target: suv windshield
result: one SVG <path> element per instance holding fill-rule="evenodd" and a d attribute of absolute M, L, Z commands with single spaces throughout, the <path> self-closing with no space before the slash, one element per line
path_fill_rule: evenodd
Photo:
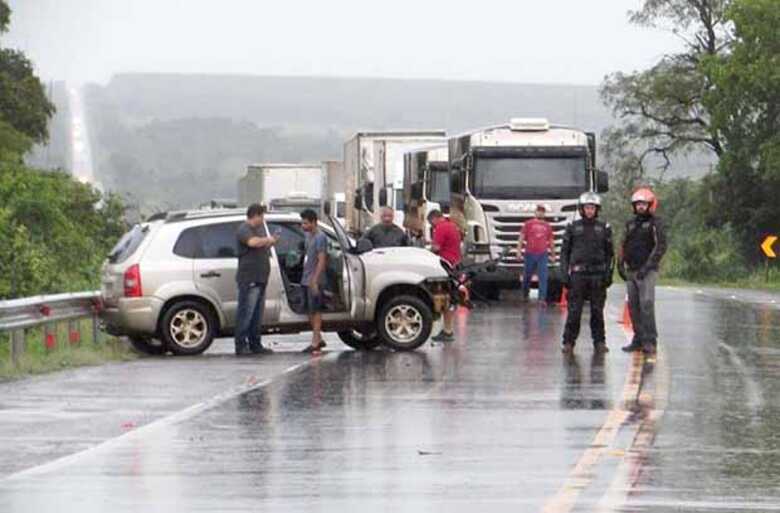
<path fill-rule="evenodd" d="M 507 199 L 526 198 L 565 198 L 576 197 L 587 189 L 587 170 L 585 157 L 578 156 L 574 157 L 479 157 L 475 159 L 473 178 L 472 193 L 476 196 L 482 198 Z"/>
<path fill-rule="evenodd" d="M 108 256 L 108 261 L 113 264 L 121 263 L 128 259 L 138 248 L 144 239 L 149 230 L 147 225 L 143 226 L 139 225 L 135 225 L 132 229 L 123 236 L 112 249 Z"/>

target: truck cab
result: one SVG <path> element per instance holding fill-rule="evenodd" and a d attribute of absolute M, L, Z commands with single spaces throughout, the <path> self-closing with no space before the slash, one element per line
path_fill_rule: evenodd
<path fill-rule="evenodd" d="M 496 273 L 480 277 L 486 290 L 497 291 L 503 288 L 514 288 L 520 285 L 523 263 L 515 248 L 524 222 L 532 218 L 537 204 L 545 205 L 547 212 L 546 218 L 554 229 L 556 250 L 560 249 L 564 229 L 577 215 L 577 199 L 583 191 L 605 192 L 608 188 L 608 176 L 596 169 L 596 143 L 594 134 L 575 128 L 551 125 L 546 119 L 528 118 L 514 118 L 508 124 L 477 130 L 449 139 L 449 155 L 451 202 L 451 217 L 463 231 L 468 258 L 478 262 L 502 256 Z M 548 300 L 556 300 L 561 289 L 555 273 L 551 273 Z"/>
<path fill-rule="evenodd" d="M 403 226 L 413 236 L 425 244 L 431 243 L 431 228 L 427 219 L 428 214 L 434 210 L 439 210 L 446 214 L 449 213 L 450 197 L 448 151 L 447 146 L 435 146 L 405 153 L 403 193 L 404 197 L 404 215 Z"/>

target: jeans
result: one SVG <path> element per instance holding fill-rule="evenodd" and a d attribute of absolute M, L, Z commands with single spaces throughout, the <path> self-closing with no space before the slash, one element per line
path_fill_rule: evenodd
<path fill-rule="evenodd" d="M 538 296 L 540 301 L 547 301 L 547 295 L 548 255 L 546 252 L 541 254 L 533 254 L 525 253 L 524 258 L 523 297 L 528 297 L 529 293 L 531 278 L 536 273 L 538 277 Z"/>
<path fill-rule="evenodd" d="M 655 287 L 658 275 L 657 271 L 648 271 L 645 277 L 641 280 L 636 279 L 636 272 L 629 271 L 626 283 L 631 321 L 635 332 L 633 343 L 637 345 L 647 344 L 656 346 L 657 340 L 657 331 L 654 311 Z"/>
<path fill-rule="evenodd" d="M 250 348 L 257 348 L 261 347 L 261 340 L 260 329 L 265 300 L 266 283 L 257 283 L 252 285 L 244 284 L 240 284 L 238 288 L 238 301 L 236 318 L 235 341 L 236 349 L 246 348 L 247 342 Z"/>

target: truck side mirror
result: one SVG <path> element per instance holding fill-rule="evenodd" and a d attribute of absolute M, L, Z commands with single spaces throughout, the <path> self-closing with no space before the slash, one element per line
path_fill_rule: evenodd
<path fill-rule="evenodd" d="M 411 187 L 411 199 L 414 200 L 421 200 L 423 195 L 422 194 L 422 188 L 423 184 L 420 182 L 416 182 L 418 183 L 414 183 Z"/>
<path fill-rule="evenodd" d="M 605 193 L 609 191 L 609 176 L 607 172 L 603 171 L 597 171 L 597 193 Z"/>
<path fill-rule="evenodd" d="M 382 188 L 379 192 L 379 205 L 383 207 L 388 205 L 387 201 L 388 199 L 387 189 Z"/>

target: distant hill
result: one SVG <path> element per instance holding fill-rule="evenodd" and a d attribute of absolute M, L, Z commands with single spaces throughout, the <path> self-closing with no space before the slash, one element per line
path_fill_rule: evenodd
<path fill-rule="evenodd" d="M 505 122 L 512 117 L 546 117 L 553 123 L 571 125 L 599 133 L 613 122 L 610 112 L 600 103 L 596 86 L 550 85 L 426 80 L 161 74 L 120 74 L 104 86 L 91 85 L 84 89 L 97 176 L 106 188 L 130 195 L 144 211 L 194 206 L 213 197 L 236 197 L 236 183 L 248 163 L 262 161 L 313 161 L 342 158 L 342 143 L 358 129 L 442 128 L 451 133 Z"/>

